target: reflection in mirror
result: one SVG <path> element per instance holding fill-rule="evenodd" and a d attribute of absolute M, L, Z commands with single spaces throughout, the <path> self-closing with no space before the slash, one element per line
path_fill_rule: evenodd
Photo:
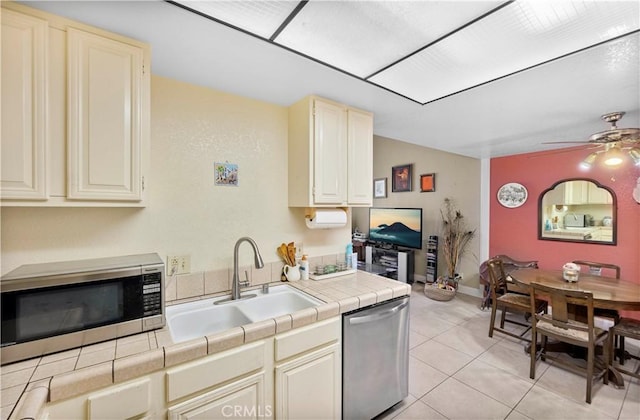
<path fill-rule="evenodd" d="M 583 242 L 607 244 L 616 244 L 616 196 L 609 188 L 605 187 L 590 179 L 570 179 L 558 182 L 539 196 L 539 239 L 576 242 Z"/>

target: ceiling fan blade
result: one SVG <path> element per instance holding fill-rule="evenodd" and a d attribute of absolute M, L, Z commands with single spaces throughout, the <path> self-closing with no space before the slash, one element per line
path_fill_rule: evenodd
<path fill-rule="evenodd" d="M 540 144 L 588 144 L 592 142 L 587 141 L 557 141 L 555 142 L 543 142 Z"/>
<path fill-rule="evenodd" d="M 535 158 L 552 155 L 555 154 L 560 154 L 564 153 L 575 152 L 576 149 L 558 149 L 554 150 L 551 150 L 539 152 L 537 152 L 532 156 L 528 156 L 528 158 Z"/>
<path fill-rule="evenodd" d="M 547 150 L 542 152 L 538 152 L 533 156 L 528 156 L 529 159 L 534 159 L 540 157 L 552 155 L 556 155 L 562 153 L 566 153 L 573 152 L 577 151 L 574 149 L 558 149 L 554 150 Z"/>
<path fill-rule="evenodd" d="M 593 143 L 590 143 L 592 146 L 580 148 L 582 149 L 577 149 L 573 147 L 569 148 L 556 149 L 538 152 L 537 152 L 535 156 L 529 156 L 529 158 L 533 158 L 557 154 L 567 153 L 574 152 L 577 150 L 585 150 L 585 151 L 602 148 L 600 144 L 593 145 Z M 601 152 L 596 152 L 599 153 Z"/>

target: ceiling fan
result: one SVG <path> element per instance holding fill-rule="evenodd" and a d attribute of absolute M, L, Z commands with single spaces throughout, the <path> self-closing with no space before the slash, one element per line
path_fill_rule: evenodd
<path fill-rule="evenodd" d="M 605 147 L 603 149 L 589 154 L 579 165 L 585 169 L 591 168 L 600 154 L 605 153 L 603 163 L 608 166 L 616 166 L 622 163 L 624 159 L 624 151 L 626 151 L 636 166 L 640 166 L 640 128 L 618 128 L 616 124 L 626 113 L 622 111 L 606 113 L 600 117 L 605 121 L 611 124 L 610 129 L 591 135 L 587 141 L 574 141 L 546 142 L 542 144 L 558 144 L 567 143 L 589 144 L 594 146 L 593 148 Z"/>

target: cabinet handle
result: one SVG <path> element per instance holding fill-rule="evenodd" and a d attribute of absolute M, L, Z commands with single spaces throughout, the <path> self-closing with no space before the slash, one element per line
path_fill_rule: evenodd
<path fill-rule="evenodd" d="M 349 319 L 349 323 L 352 325 L 364 324 L 369 322 L 376 321 L 393 316 L 408 305 L 408 301 L 400 304 L 394 307 L 383 312 L 371 314 L 372 315 L 359 316 L 353 317 Z"/>

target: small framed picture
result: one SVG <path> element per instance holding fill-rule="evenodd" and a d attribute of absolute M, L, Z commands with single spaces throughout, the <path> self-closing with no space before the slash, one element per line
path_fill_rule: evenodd
<path fill-rule="evenodd" d="M 435 190 L 435 173 L 430 173 L 432 174 L 424 174 L 420 176 L 420 182 L 421 192 L 434 192 Z"/>
<path fill-rule="evenodd" d="M 373 197 L 376 198 L 386 198 L 387 196 L 387 178 L 377 178 L 379 179 L 374 179 L 374 190 Z"/>
<path fill-rule="evenodd" d="M 237 164 L 227 163 L 229 162 L 222 163 L 214 162 L 215 174 L 215 186 L 238 186 L 238 178 L 239 172 Z"/>
<path fill-rule="evenodd" d="M 408 165 L 403 165 L 392 167 L 392 192 L 406 192 L 412 190 L 412 164 L 406 164 Z"/>

